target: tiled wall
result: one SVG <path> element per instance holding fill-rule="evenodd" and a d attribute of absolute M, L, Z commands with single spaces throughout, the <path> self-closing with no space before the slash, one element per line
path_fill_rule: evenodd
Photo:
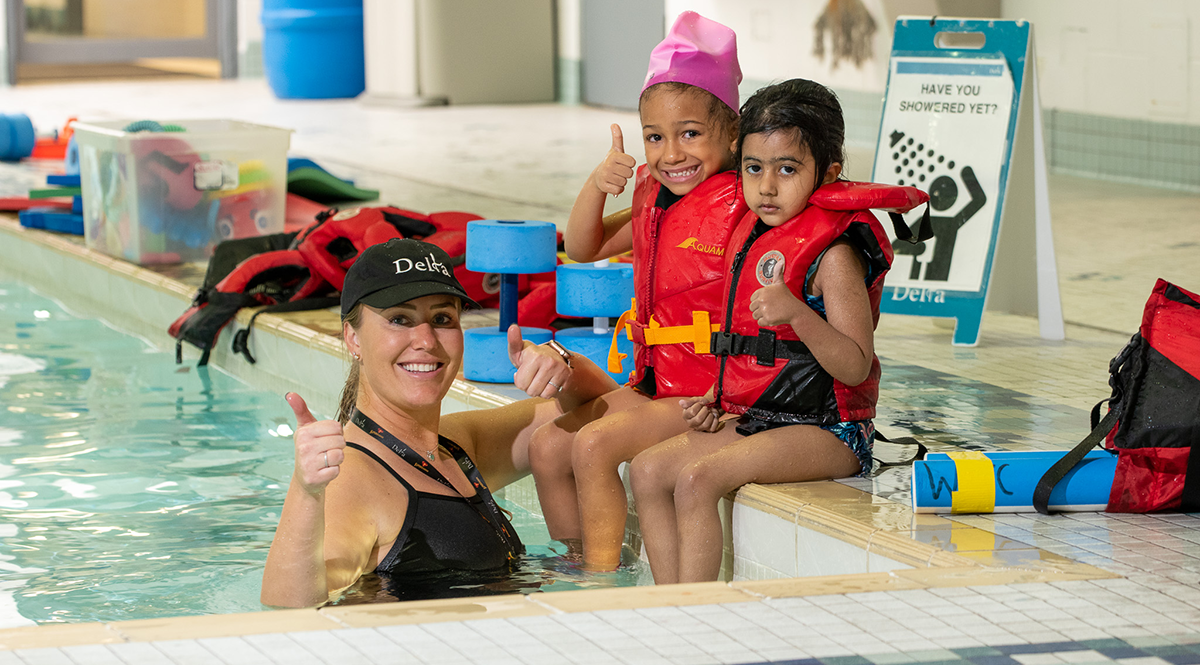
<path fill-rule="evenodd" d="M 256 40 L 245 43 L 244 48 L 239 50 L 238 57 L 238 76 L 241 78 L 262 78 L 265 74 L 263 61 L 262 40 Z"/>
<path fill-rule="evenodd" d="M 1192 191 L 1200 191 L 1200 126 L 1152 122 L 1144 120 L 1116 118 L 1049 109 L 1043 114 L 1048 150 L 1047 158 L 1051 169 L 1058 172 Z"/>
<path fill-rule="evenodd" d="M 577 58 L 569 58 L 559 56 L 556 63 L 556 99 L 559 103 L 573 105 L 581 103 L 581 79 L 582 61 Z"/>

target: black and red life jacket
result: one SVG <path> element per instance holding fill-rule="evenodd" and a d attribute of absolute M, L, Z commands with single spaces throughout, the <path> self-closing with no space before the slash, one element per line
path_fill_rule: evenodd
<path fill-rule="evenodd" d="M 336 306 L 347 269 L 366 247 L 398 237 L 420 239 L 443 248 L 451 257 L 455 273 L 468 295 L 485 307 L 498 305 L 500 276 L 468 271 L 465 266 L 466 224 L 482 217 L 470 213 L 451 211 L 425 214 L 394 207 L 366 207 L 340 212 L 334 209 L 319 214 L 313 224 L 298 232 L 227 241 L 218 244 L 202 286 L 188 310 L 169 326 L 169 333 L 177 339 L 177 360 L 181 361 L 183 340 L 203 350 L 199 365 L 206 364 L 220 331 L 242 307 L 263 306 L 251 319 L 249 325 L 235 336 L 232 347 L 250 362 L 256 362 L 247 345 L 254 320 L 260 313 L 311 310 Z M 518 319 L 524 325 L 547 327 L 555 318 L 554 272 L 520 277 Z"/>
<path fill-rule="evenodd" d="M 878 358 L 873 358 L 868 378 L 856 386 L 845 385 L 827 373 L 788 324 L 760 327 L 748 307 L 752 293 L 781 279 L 803 301 L 811 268 L 834 242 L 845 239 L 865 258 L 867 288 L 874 324 L 878 322 L 883 280 L 894 255 L 885 230 L 868 208 L 905 212 L 929 200 L 926 194 L 914 188 L 841 181 L 819 187 L 809 199 L 809 205 L 800 214 L 775 228 L 762 223 L 753 212 L 747 213 L 728 244 L 737 250 L 729 260 L 723 330 L 713 335 L 712 352 L 721 358 L 716 395 L 722 410 L 770 423 L 826 425 L 846 421 L 866 420 L 874 417 L 880 374 Z"/>

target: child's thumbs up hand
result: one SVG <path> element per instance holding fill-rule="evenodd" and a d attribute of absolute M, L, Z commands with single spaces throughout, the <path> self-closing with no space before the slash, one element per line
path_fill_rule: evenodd
<path fill-rule="evenodd" d="M 801 315 L 806 307 L 789 289 L 783 281 L 782 271 L 776 271 L 772 277 L 771 284 L 759 289 L 752 294 L 749 307 L 751 312 L 757 323 L 761 326 L 770 326 L 786 324 L 791 324 L 797 317 Z"/>
<path fill-rule="evenodd" d="M 592 173 L 591 180 L 594 186 L 603 193 L 617 195 L 622 193 L 629 179 L 633 177 L 636 160 L 624 152 L 622 131 L 619 125 L 614 123 L 611 127 L 612 137 L 612 145 L 604 159 Z"/>

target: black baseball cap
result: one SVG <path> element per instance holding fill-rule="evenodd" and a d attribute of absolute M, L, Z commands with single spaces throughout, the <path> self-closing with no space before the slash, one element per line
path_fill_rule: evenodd
<path fill-rule="evenodd" d="M 413 239 L 393 239 L 384 243 L 373 245 L 364 250 L 347 271 L 341 296 L 341 311 L 344 318 L 358 301 L 377 308 L 385 308 L 428 295 L 447 294 L 460 298 L 464 308 L 480 308 L 479 304 L 468 296 L 461 284 L 454 275 L 450 256 L 438 246 Z"/>

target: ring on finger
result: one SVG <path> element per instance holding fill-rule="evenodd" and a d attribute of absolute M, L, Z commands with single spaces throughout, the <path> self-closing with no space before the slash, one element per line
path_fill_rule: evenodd
<path fill-rule="evenodd" d="M 551 381 L 547 381 L 548 385 L 553 386 L 556 390 L 557 391 L 561 391 L 561 386 Z"/>
<path fill-rule="evenodd" d="M 324 464 L 323 468 L 327 468 L 329 467 L 328 458 L 328 452 L 326 451 L 327 452 L 323 452 L 323 456 Z"/>

